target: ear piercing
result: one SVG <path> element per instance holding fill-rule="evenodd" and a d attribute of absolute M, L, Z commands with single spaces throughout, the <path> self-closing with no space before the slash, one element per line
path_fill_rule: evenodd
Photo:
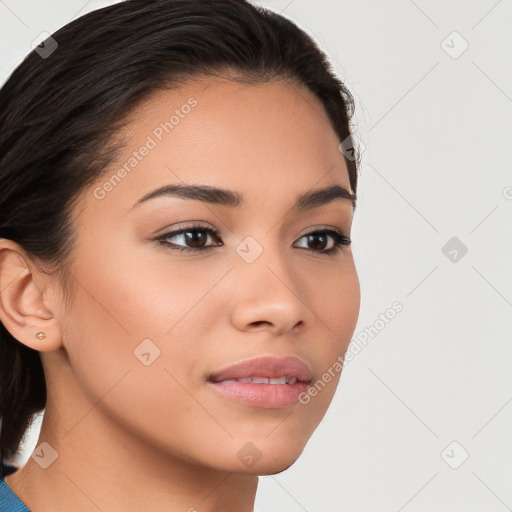
<path fill-rule="evenodd" d="M 40 340 L 44 339 L 46 336 L 47 335 L 43 332 L 38 332 L 37 334 L 36 332 L 35 338 L 39 339 Z"/>

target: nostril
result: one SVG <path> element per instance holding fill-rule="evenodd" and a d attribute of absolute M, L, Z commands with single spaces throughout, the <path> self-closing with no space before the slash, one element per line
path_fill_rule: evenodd
<path fill-rule="evenodd" d="M 252 324 L 253 326 L 258 327 L 262 324 L 267 324 L 270 322 L 264 321 L 255 321 L 257 322 L 252 322 L 251 326 Z"/>

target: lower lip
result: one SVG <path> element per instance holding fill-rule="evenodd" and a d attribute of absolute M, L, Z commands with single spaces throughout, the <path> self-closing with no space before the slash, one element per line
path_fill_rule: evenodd
<path fill-rule="evenodd" d="M 293 384 L 271 384 L 231 381 L 223 381 L 219 382 L 209 382 L 215 389 L 225 397 L 240 401 L 255 407 L 268 408 L 284 408 L 296 404 L 299 400 L 301 393 L 306 392 L 309 387 L 308 383 L 297 382 Z"/>

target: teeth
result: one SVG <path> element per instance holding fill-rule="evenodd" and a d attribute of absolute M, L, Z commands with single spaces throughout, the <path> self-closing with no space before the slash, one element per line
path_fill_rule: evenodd
<path fill-rule="evenodd" d="M 252 378 L 248 377 L 246 378 L 232 379 L 228 379 L 225 381 L 245 382 L 248 383 L 248 382 L 260 384 L 293 384 L 297 381 L 297 377 L 287 377 L 283 376 L 279 378 L 272 378 L 256 377 Z"/>
<path fill-rule="evenodd" d="M 277 378 L 269 379 L 269 383 L 272 384 L 286 384 L 287 382 L 287 378 L 285 377 L 279 377 L 281 378 Z"/>
<path fill-rule="evenodd" d="M 258 378 L 250 378 L 249 382 L 258 383 L 267 384 L 269 383 L 269 379 L 267 378 L 260 378 L 256 377 Z"/>

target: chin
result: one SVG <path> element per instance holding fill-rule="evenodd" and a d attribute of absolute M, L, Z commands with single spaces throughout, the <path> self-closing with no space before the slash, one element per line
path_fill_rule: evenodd
<path fill-rule="evenodd" d="M 283 462 L 279 463 L 281 464 L 267 465 L 263 464 L 261 468 L 259 466 L 254 473 L 260 476 L 271 475 L 277 474 L 282 472 L 290 468 L 296 461 L 299 457 Z"/>
<path fill-rule="evenodd" d="M 291 446 L 286 443 L 284 443 L 279 446 L 267 446 L 262 450 L 261 457 L 255 464 L 244 469 L 241 472 L 257 475 L 271 475 L 280 473 L 291 467 L 297 460 L 300 456 L 304 448 L 303 444 Z"/>

